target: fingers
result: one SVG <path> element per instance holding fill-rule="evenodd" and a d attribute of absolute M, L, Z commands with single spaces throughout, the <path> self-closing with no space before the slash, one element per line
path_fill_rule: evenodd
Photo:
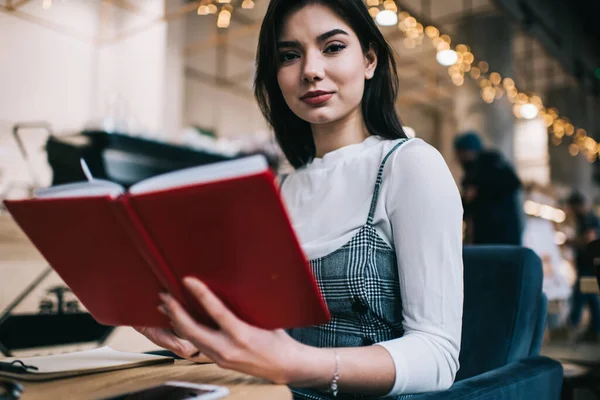
<path fill-rule="evenodd" d="M 215 363 L 215 361 L 205 354 L 200 352 L 198 352 L 198 353 L 188 358 L 188 360 L 192 361 L 199 364 L 204 364 Z"/>
<path fill-rule="evenodd" d="M 138 331 L 148 338 L 151 341 L 158 346 L 171 351 L 181 357 L 187 358 L 198 353 L 198 349 L 190 342 L 184 339 L 178 338 L 171 330 L 159 328 L 140 328 Z"/>
<path fill-rule="evenodd" d="M 211 362 L 219 360 L 223 351 L 229 347 L 228 342 L 231 336 L 236 338 L 245 330 L 246 325 L 234 315 L 208 287 L 195 278 L 185 278 L 184 283 L 190 294 L 196 297 L 207 313 L 221 329 L 215 330 L 198 323 L 189 314 L 170 294 L 160 294 L 163 305 L 158 309 L 170 318 L 173 329 L 179 336 L 187 339 L 208 358 L 198 361 L 195 356 L 192 360 L 197 362 Z"/>
<path fill-rule="evenodd" d="M 188 290 L 197 298 L 208 314 L 217 324 L 222 329 L 228 332 L 236 332 L 240 327 L 241 322 L 204 283 L 193 277 L 188 277 L 184 279 L 184 283 Z"/>
<path fill-rule="evenodd" d="M 208 328 L 198 324 L 195 321 L 181 306 L 177 301 L 167 294 L 159 294 L 164 304 L 159 307 L 159 311 L 163 312 L 170 318 L 174 331 L 177 331 L 179 335 L 198 344 L 208 345 L 216 341 L 215 332 Z M 204 348 L 199 350 L 205 350 Z"/>

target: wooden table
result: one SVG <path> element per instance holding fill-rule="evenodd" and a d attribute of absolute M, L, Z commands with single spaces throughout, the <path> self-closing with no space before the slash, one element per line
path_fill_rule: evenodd
<path fill-rule="evenodd" d="M 582 293 L 591 294 L 600 294 L 600 290 L 597 279 L 592 277 L 582 277 L 580 280 L 580 289 Z"/>
<path fill-rule="evenodd" d="M 34 399 L 100 399 L 157 385 L 171 380 L 175 380 L 198 383 L 221 385 L 229 388 L 230 394 L 227 399 L 267 400 L 272 399 L 283 400 L 292 399 L 292 394 L 286 385 L 275 385 L 260 379 L 243 374 L 223 369 L 214 364 L 197 365 L 187 361 L 175 361 L 174 365 L 162 365 L 137 368 L 45 382 L 23 382 L 24 390 L 21 399 L 25 400 Z"/>

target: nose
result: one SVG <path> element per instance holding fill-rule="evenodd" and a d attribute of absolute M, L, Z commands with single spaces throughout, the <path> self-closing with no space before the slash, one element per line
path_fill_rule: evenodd
<path fill-rule="evenodd" d="M 322 58 L 320 52 L 313 51 L 311 52 L 307 52 L 304 59 L 304 64 L 303 68 L 302 81 L 310 83 L 323 80 L 325 75 L 323 59 Z"/>

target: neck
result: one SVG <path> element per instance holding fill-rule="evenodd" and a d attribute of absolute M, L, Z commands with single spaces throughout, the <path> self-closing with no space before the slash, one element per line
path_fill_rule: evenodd
<path fill-rule="evenodd" d="M 349 145 L 360 143 L 366 139 L 369 135 L 364 122 L 361 110 L 358 108 L 345 117 L 336 121 L 324 124 L 315 124 L 311 125 L 312 132 L 316 150 L 316 157 L 320 158 L 330 152 Z"/>

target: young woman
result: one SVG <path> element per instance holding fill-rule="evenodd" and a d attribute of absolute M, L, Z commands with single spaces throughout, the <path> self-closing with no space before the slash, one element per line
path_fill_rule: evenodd
<path fill-rule="evenodd" d="M 462 315 L 462 208 L 459 192 L 441 155 L 424 141 L 406 138 L 394 107 L 399 85 L 392 52 L 361 0 L 271 0 L 260 32 L 255 89 L 257 100 L 295 172 L 282 180 L 282 193 L 296 230 L 333 317 L 327 325 L 284 331 L 264 331 L 238 320 L 203 283 L 191 278 L 184 281 L 190 291 L 195 294 L 221 328 L 217 331 L 198 324 L 171 297 L 164 297 L 162 309 L 172 320 L 175 333 L 157 329 L 140 329 L 152 341 L 194 361 L 205 355 L 224 367 L 292 386 L 295 397 L 313 399 L 360 395 L 387 396 L 442 390 L 451 386 L 458 368 Z"/>

